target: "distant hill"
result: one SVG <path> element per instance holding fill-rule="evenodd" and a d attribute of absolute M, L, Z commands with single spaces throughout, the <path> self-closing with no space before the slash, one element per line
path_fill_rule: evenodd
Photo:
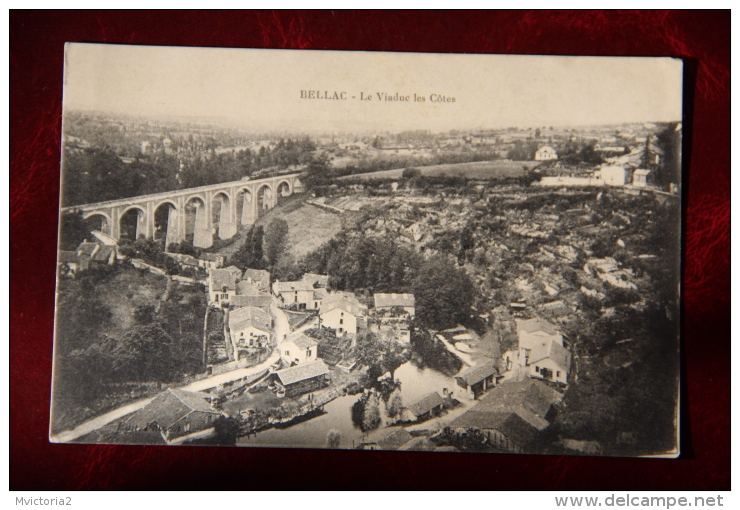
<path fill-rule="evenodd" d="M 528 161 L 495 160 L 489 161 L 433 165 L 427 166 L 415 166 L 424 176 L 463 176 L 471 179 L 490 180 L 520 177 L 540 164 L 540 162 Z M 400 168 L 341 177 L 339 180 L 347 180 L 358 179 L 362 180 L 377 179 L 393 179 L 400 178 L 405 168 Z"/>

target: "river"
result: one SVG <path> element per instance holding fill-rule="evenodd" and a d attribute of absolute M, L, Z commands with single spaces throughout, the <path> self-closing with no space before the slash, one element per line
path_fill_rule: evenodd
<path fill-rule="evenodd" d="M 321 448 L 326 447 L 328 430 L 337 429 L 341 435 L 340 448 L 353 448 L 362 441 L 364 434 L 351 421 L 351 405 L 359 399 L 361 395 L 349 395 L 340 397 L 325 405 L 325 414 L 283 429 L 269 429 L 247 437 L 239 438 L 237 442 L 239 446 L 286 447 Z M 401 381 L 401 395 L 405 406 L 413 404 L 431 391 L 437 391 L 441 396 L 443 388 L 453 389 L 454 379 L 432 369 L 428 368 L 419 369 L 409 361 L 396 369 L 395 378 Z"/>

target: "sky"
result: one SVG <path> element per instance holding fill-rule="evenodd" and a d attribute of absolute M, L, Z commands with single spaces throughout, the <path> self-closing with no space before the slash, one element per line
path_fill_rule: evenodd
<path fill-rule="evenodd" d="M 562 57 L 283 50 L 156 47 L 74 43 L 66 46 L 64 101 L 65 110 L 93 110 L 134 115 L 225 119 L 229 123 L 252 129 L 313 132 L 322 131 L 375 131 L 477 129 L 512 127 L 570 126 L 640 122 L 681 121 L 682 62 L 678 59 L 639 57 Z M 407 96 L 409 101 L 384 101 L 377 94 Z M 305 98 L 313 90 L 315 95 L 337 95 L 345 100 Z"/>

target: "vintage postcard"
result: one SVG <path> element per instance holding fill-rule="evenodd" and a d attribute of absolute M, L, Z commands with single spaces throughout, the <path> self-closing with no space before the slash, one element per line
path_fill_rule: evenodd
<path fill-rule="evenodd" d="M 679 441 L 679 283 L 683 62 L 668 58 L 517 56 L 221 49 L 71 44 L 66 46 L 56 321 L 50 438 L 52 442 L 365 449 L 624 456 L 677 456 Z"/>

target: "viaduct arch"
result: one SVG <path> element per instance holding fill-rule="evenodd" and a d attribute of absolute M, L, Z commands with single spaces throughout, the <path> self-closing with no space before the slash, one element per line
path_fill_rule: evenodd
<path fill-rule="evenodd" d="M 276 206 L 279 199 L 304 191 L 298 173 L 255 180 L 244 180 L 109 201 L 62 208 L 63 212 L 81 209 L 85 220 L 98 216 L 104 218 L 107 225 L 107 234 L 119 241 L 129 231 L 133 230 L 131 215 L 136 211 L 135 238 L 143 237 L 151 239 L 164 237 L 167 245 L 184 240 L 192 234 L 195 247 L 206 248 L 212 246 L 215 238 L 228 239 L 237 233 L 239 226 L 251 225 L 266 211 Z M 165 213 L 160 210 L 166 206 L 166 228 L 162 226 Z M 122 225 L 125 216 L 127 224 Z"/>

